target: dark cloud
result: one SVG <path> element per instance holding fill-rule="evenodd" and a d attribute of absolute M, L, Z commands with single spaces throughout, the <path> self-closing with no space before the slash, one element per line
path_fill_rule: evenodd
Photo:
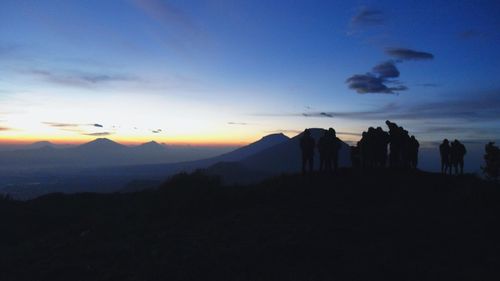
<path fill-rule="evenodd" d="M 162 131 L 162 129 L 155 129 L 157 130 L 153 130 L 150 132 L 157 134 L 157 133 L 161 133 Z"/>
<path fill-rule="evenodd" d="M 114 134 L 111 132 L 96 132 L 94 133 L 85 133 L 82 135 L 93 136 L 108 136 Z"/>
<path fill-rule="evenodd" d="M 395 78 L 399 77 L 400 73 L 395 64 L 393 61 L 388 61 L 377 65 L 373 67 L 372 72 L 376 74 L 381 78 Z"/>
<path fill-rule="evenodd" d="M 248 125 L 248 123 L 242 122 L 229 122 L 226 124 L 231 125 L 240 125 L 245 126 L 243 125 Z"/>
<path fill-rule="evenodd" d="M 371 73 L 354 75 L 350 77 L 346 80 L 349 88 L 355 90 L 357 93 L 362 94 L 374 93 L 391 94 L 398 93 L 396 92 L 407 90 L 407 86 L 401 85 L 399 81 L 392 79 L 399 77 L 400 73 L 396 66 L 394 61 L 387 61 L 377 65 L 373 68 Z"/>
<path fill-rule="evenodd" d="M 92 73 L 64 72 L 57 72 L 48 70 L 38 69 L 32 69 L 23 73 L 28 73 L 42 79 L 47 82 L 62 85 L 68 86 L 89 88 L 100 84 L 112 82 L 119 82 L 134 81 L 138 80 L 136 77 L 123 75 Z"/>
<path fill-rule="evenodd" d="M 42 122 L 42 124 L 44 124 L 48 125 L 52 127 L 61 128 L 78 127 L 82 124 L 67 123 L 51 122 Z"/>
<path fill-rule="evenodd" d="M 319 115 L 320 116 L 322 117 L 333 118 L 333 115 L 329 113 L 324 112 L 320 112 Z"/>
<path fill-rule="evenodd" d="M 407 90 L 407 87 L 403 85 L 399 85 L 389 86 L 385 84 L 397 82 L 388 80 L 384 77 L 378 77 L 370 73 L 366 74 L 362 74 L 354 75 L 347 79 L 345 83 L 348 83 L 349 88 L 355 90 L 357 93 L 362 94 L 374 93 L 391 94 L 398 93 L 396 92 Z"/>
<path fill-rule="evenodd" d="M 426 87 L 439 87 L 442 85 L 435 83 L 420 83 L 416 85 L 419 85 L 417 86 Z"/>
<path fill-rule="evenodd" d="M 387 54 L 397 59 L 404 60 L 429 60 L 434 58 L 434 55 L 430 53 L 426 52 L 418 51 L 413 50 L 404 48 L 387 48 L 385 51 Z"/>
<path fill-rule="evenodd" d="M 95 123 L 96 124 L 91 124 L 95 127 L 103 128 L 103 125 Z"/>
<path fill-rule="evenodd" d="M 358 12 L 358 13 L 351 18 L 351 26 L 355 27 L 364 26 L 370 26 L 381 25 L 385 22 L 384 18 L 383 13 L 381 10 L 366 8 L 368 7 L 362 7 Z"/>

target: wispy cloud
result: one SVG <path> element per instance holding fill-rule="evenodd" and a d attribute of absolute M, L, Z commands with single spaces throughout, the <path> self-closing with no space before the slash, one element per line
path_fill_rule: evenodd
<path fill-rule="evenodd" d="M 249 125 L 248 123 L 244 122 L 227 122 L 228 125 L 243 125 L 241 126 Z"/>
<path fill-rule="evenodd" d="M 154 129 L 156 130 L 151 130 L 152 133 L 157 134 L 162 132 L 164 130 L 160 129 Z"/>
<path fill-rule="evenodd" d="M 113 134 L 113 132 L 96 132 L 94 133 L 84 133 L 81 135 L 94 136 L 108 136 Z"/>
<path fill-rule="evenodd" d="M 0 125 L 0 131 L 9 131 L 13 129 L 6 127 L 1 127 Z"/>
<path fill-rule="evenodd" d="M 418 86 L 425 87 L 429 87 L 433 88 L 436 87 L 440 87 L 441 85 L 442 84 L 432 83 L 420 83 L 416 85 Z"/>
<path fill-rule="evenodd" d="M 431 60 L 435 57 L 434 56 L 433 54 L 427 52 L 419 51 L 414 50 L 405 48 L 387 48 L 385 51 L 388 55 L 401 60 Z"/>
<path fill-rule="evenodd" d="M 61 128 L 77 127 L 81 126 L 81 124 L 69 123 L 50 122 L 49 122 L 43 122 L 41 123 L 52 127 Z"/>
<path fill-rule="evenodd" d="M 85 88 L 90 88 L 99 85 L 107 83 L 116 82 L 123 82 L 136 81 L 140 80 L 136 77 L 128 75 L 116 74 L 92 73 L 88 73 L 65 71 L 54 71 L 43 69 L 32 69 L 27 71 L 21 71 L 24 73 L 30 74 L 47 82 L 50 83 L 66 86 Z"/>
<path fill-rule="evenodd" d="M 462 122 L 478 122 L 480 123 L 500 120 L 500 90 L 487 94 L 482 94 L 478 93 L 474 98 L 470 98 L 447 100 L 432 102 L 424 102 L 412 105 L 400 105 L 393 102 L 372 110 L 358 111 L 346 111 L 342 112 L 338 111 L 313 112 L 301 113 L 287 113 L 281 114 L 273 113 L 255 114 L 258 116 L 284 116 L 307 117 L 323 117 L 326 113 L 334 118 L 354 120 L 428 120 L 432 121 L 439 120 L 456 120 Z"/>
<path fill-rule="evenodd" d="M 361 7 L 357 13 L 352 17 L 350 23 L 352 27 L 368 26 L 381 25 L 385 22 L 383 13 L 381 10 L 365 7 Z"/>

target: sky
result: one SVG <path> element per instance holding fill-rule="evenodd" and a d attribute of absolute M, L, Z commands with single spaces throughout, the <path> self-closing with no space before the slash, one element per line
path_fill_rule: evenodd
<path fill-rule="evenodd" d="M 356 141 L 369 126 L 384 126 L 385 119 L 397 122 L 424 143 L 434 143 L 445 138 L 474 142 L 500 140 L 500 16 L 500 1 L 305 1 L 242 1 L 216 0 L 194 1 L 140 0 L 45 0 L 1 0 L 0 5 L 0 142 L 30 142 L 42 140 L 64 143 L 80 143 L 104 136 L 127 144 L 153 140 L 173 144 L 234 145 L 252 142 L 267 134 L 282 132 L 292 137 L 307 127 L 334 127 L 342 140 Z"/>

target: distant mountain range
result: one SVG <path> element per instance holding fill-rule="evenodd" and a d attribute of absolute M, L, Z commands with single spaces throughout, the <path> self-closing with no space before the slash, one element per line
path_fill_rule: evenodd
<path fill-rule="evenodd" d="M 38 169 L 57 168 L 89 168 L 94 167 L 117 166 L 179 162 L 211 157 L 220 154 L 224 149 L 192 147 L 185 146 L 181 147 L 173 146 L 168 146 L 152 141 L 135 146 L 126 146 L 105 138 L 99 138 L 89 142 L 77 146 L 67 147 L 62 147 L 47 141 L 41 141 L 14 150 L 0 151 L 0 170 L 25 170 L 34 168 Z"/>
<path fill-rule="evenodd" d="M 48 143 L 38 144 L 40 148 L 36 148 L 6 152 L 0 152 L 0 166 L 16 160 L 17 167 L 21 167 L 27 163 L 34 165 L 38 164 L 45 169 L 15 178 L 15 185 L 8 181 L 13 179 L 8 177 L 0 181 L 0 192 L 12 193 L 24 190 L 25 194 L 18 197 L 29 198 L 50 192 L 71 192 L 92 191 L 97 192 L 132 191 L 154 187 L 170 176 L 180 172 L 191 172 L 197 169 L 204 169 L 205 173 L 220 176 L 226 183 L 249 183 L 259 181 L 267 177 L 283 173 L 290 173 L 300 171 L 301 167 L 301 157 L 299 141 L 303 134 L 290 138 L 282 134 L 270 134 L 253 143 L 230 152 L 200 160 L 175 162 L 171 163 L 173 159 L 179 159 L 181 155 L 173 153 L 169 147 L 153 141 L 133 147 L 125 146 L 105 138 L 100 138 L 85 144 L 76 147 L 61 149 L 55 149 Z M 351 166 L 350 159 L 349 146 L 342 142 L 338 164 L 342 167 Z M 324 129 L 311 129 L 313 138 L 317 141 L 324 133 Z M 26 186 L 25 182 L 37 183 L 36 189 Z M 314 167 L 318 167 L 318 156 Z"/>

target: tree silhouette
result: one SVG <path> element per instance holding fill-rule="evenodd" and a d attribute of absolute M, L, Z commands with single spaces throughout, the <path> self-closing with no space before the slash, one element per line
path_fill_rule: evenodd
<path fill-rule="evenodd" d="M 494 145 L 494 142 L 489 142 L 485 147 L 485 153 L 484 158 L 486 166 L 482 167 L 481 167 L 487 178 L 494 180 L 498 179 L 500 175 L 500 151 L 499 147 Z"/>

